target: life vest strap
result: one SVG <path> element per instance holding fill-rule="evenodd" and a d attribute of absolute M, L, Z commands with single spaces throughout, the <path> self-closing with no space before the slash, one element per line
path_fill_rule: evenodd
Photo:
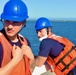
<path fill-rule="evenodd" d="M 72 46 L 72 48 L 60 59 L 55 65 L 57 66 L 61 61 L 62 63 L 62 61 L 72 50 L 76 50 L 76 46 Z"/>
<path fill-rule="evenodd" d="M 63 60 L 68 54 L 69 56 L 69 53 L 73 50 L 75 50 L 76 52 L 76 46 L 72 46 L 72 47 L 61 59 L 55 64 L 56 66 L 60 63 L 61 63 L 65 66 L 62 70 L 62 73 L 66 68 L 70 68 L 69 67 L 76 59 L 75 57 L 67 66 L 64 62 Z"/>
<path fill-rule="evenodd" d="M 76 57 L 68 64 L 61 70 L 62 72 L 66 69 L 68 69 L 71 64 L 75 61 L 76 61 Z"/>

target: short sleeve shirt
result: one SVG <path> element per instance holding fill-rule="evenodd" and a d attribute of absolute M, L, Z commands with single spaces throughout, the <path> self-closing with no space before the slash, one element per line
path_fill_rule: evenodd
<path fill-rule="evenodd" d="M 59 55 L 64 48 L 64 46 L 60 43 L 55 40 L 48 38 L 43 40 L 42 41 L 40 44 L 40 50 L 38 55 L 41 56 L 46 57 L 51 56 L 49 57 L 54 58 Z"/>

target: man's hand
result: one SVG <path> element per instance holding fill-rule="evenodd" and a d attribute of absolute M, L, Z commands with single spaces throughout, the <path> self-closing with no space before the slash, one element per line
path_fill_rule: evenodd
<path fill-rule="evenodd" d="M 23 54 L 27 56 L 30 60 L 34 60 L 34 56 L 32 52 L 31 48 L 24 43 L 23 44 L 21 48 L 23 50 Z"/>
<path fill-rule="evenodd" d="M 20 48 L 19 46 L 13 45 L 13 49 L 12 52 L 13 58 L 14 58 L 18 61 L 20 61 L 23 57 L 23 52 Z"/>

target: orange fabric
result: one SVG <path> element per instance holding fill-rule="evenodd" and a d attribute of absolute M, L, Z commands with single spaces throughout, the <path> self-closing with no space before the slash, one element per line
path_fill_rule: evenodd
<path fill-rule="evenodd" d="M 56 74 L 57 75 L 67 75 L 69 72 L 70 71 L 76 66 L 76 61 L 75 61 L 70 65 L 68 69 L 65 69 L 62 73 L 61 71 L 65 66 L 60 62 L 57 66 L 55 65 L 60 59 L 61 58 L 72 48 L 73 45 L 74 47 L 74 44 L 67 39 L 60 36 L 57 36 L 53 34 L 51 35 L 49 35 L 48 38 L 50 38 L 59 42 L 65 45 L 64 49 L 54 60 L 50 57 L 47 58 L 47 62 L 49 65 L 53 65 L 54 66 L 54 70 Z M 69 54 L 69 55 L 66 56 L 63 60 L 63 61 L 66 65 L 71 62 L 75 57 L 76 59 L 76 50 L 72 50 Z"/>
<path fill-rule="evenodd" d="M 17 65 L 13 70 L 10 75 L 31 75 L 30 68 L 29 59 L 25 56 Z M 3 50 L 3 55 L 2 66 L 1 64 L 2 67 L 6 65 L 11 59 L 11 54 L 12 46 L 7 40 L 4 35 L 0 32 L 0 43 L 2 44 Z M 26 39 L 24 39 L 26 44 L 27 45 Z M 24 60 L 25 57 L 25 62 Z M 20 38 L 19 37 L 19 39 L 20 39 Z M 11 65 L 12 65 L 12 64 L 11 63 Z"/>

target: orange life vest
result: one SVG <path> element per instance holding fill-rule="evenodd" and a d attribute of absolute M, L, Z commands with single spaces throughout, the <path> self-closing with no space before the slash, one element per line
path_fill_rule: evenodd
<path fill-rule="evenodd" d="M 1 67 L 5 66 L 11 59 L 11 54 L 12 46 L 1 32 L 0 33 L 0 43 L 2 44 L 3 52 L 3 58 Z M 16 66 L 13 70 L 10 75 L 31 75 L 30 68 L 29 59 L 25 56 Z M 26 39 L 24 39 L 26 44 L 27 46 L 27 42 Z M 21 43 L 21 38 L 19 36 L 20 41 Z M 11 63 L 11 65 L 12 65 L 12 64 Z"/>
<path fill-rule="evenodd" d="M 69 72 L 70 71 L 76 66 L 76 46 L 73 46 L 75 45 L 66 38 L 52 34 L 53 35 L 49 35 L 48 38 L 50 38 L 59 42 L 60 43 L 61 43 L 65 45 L 64 49 L 57 57 L 53 59 L 49 56 L 48 55 L 47 62 L 51 67 L 51 64 L 54 68 L 54 73 L 55 71 L 56 75 L 67 75 Z"/>

